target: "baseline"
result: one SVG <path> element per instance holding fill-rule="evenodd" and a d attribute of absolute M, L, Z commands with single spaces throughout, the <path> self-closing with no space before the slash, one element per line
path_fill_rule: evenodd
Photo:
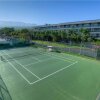
<path fill-rule="evenodd" d="M 77 61 L 73 63 L 68 65 L 68 66 L 65 67 L 54 72 L 42 78 L 41 79 L 34 82 L 29 83 L 32 85 L 36 83 L 45 79 L 49 77 L 62 71 L 65 69 L 66 69 L 79 62 Z"/>

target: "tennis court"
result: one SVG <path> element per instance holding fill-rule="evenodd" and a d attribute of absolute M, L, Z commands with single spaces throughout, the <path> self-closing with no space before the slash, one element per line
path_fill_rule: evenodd
<path fill-rule="evenodd" d="M 3 57 L 1 62 L 0 60 L 0 73 L 2 78 L 5 83 L 12 98 L 12 100 L 96 100 L 100 92 L 100 62 L 98 61 L 93 60 L 76 56 L 63 53 L 49 52 L 45 49 L 41 48 L 25 47 L 23 48 L 18 48 L 14 49 L 2 50 L 0 51 L 0 55 Z"/>

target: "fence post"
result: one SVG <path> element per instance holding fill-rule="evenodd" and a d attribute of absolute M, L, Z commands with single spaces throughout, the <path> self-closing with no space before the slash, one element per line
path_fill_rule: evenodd
<path fill-rule="evenodd" d="M 79 54 L 81 55 L 82 53 L 82 45 L 83 45 L 81 40 L 80 46 L 80 50 Z"/>
<path fill-rule="evenodd" d="M 97 59 L 100 60 L 100 46 L 97 50 Z"/>

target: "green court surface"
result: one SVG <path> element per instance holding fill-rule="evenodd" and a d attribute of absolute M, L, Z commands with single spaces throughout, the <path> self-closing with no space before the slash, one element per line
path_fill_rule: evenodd
<path fill-rule="evenodd" d="M 71 55 L 63 53 L 49 52 L 41 48 L 25 47 L 23 48 L 18 48 L 14 49 L 2 50 L 1 49 L 0 54 L 3 58 L 3 61 L 0 61 L 0 74 L 3 80 L 4 81 L 12 99 L 13 100 L 100 100 L 98 96 L 100 93 L 100 62 L 95 60 L 79 57 L 80 56 Z"/>

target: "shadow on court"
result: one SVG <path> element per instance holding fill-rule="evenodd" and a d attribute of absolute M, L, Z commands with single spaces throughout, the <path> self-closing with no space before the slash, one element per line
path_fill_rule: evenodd
<path fill-rule="evenodd" d="M 6 86 L 2 78 L 1 77 L 0 75 L 0 100 L 12 100 L 12 99 Z"/>

